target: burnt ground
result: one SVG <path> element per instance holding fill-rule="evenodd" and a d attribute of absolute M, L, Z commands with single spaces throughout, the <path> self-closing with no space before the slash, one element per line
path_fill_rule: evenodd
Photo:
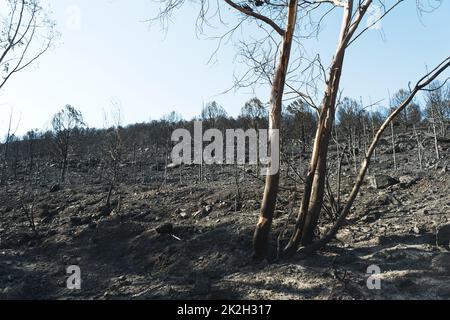
<path fill-rule="evenodd" d="M 450 176 L 448 171 L 450 144 L 441 143 L 441 161 L 433 160 L 433 151 L 426 151 L 423 171 L 419 171 L 414 142 L 406 138 L 397 154 L 399 170 L 394 172 L 388 144 L 381 147 L 346 225 L 326 248 L 309 257 L 295 256 L 289 260 L 275 259 L 276 239 L 282 230 L 288 230 L 280 239 L 285 242 L 297 211 L 301 193 L 288 191 L 301 184 L 285 177 L 288 173 L 285 165 L 282 174 L 282 186 L 272 233 L 272 253 L 266 262 L 252 260 L 251 241 L 253 229 L 257 219 L 263 184 L 247 169 L 239 171 L 239 182 L 242 199 L 241 205 L 236 205 L 236 181 L 233 167 L 208 169 L 205 181 L 198 181 L 196 167 L 185 167 L 180 178 L 179 168 L 169 170 L 168 184 L 161 185 L 162 171 L 152 173 L 154 178 L 133 182 L 123 182 L 113 195 L 114 210 L 105 210 L 104 205 L 108 187 L 93 173 L 71 168 L 68 181 L 58 188 L 48 181 L 11 181 L 0 188 L 0 299 L 446 299 L 450 298 L 450 254 L 448 245 L 450 217 Z M 82 290 L 66 289 L 66 267 L 77 264 L 81 268 Z M 32 232 L 21 208 L 25 195 L 34 199 L 37 236 Z M 367 269 L 372 264 L 380 267 L 381 290 L 369 290 L 367 286 Z M 343 177 L 343 199 L 349 192 L 354 175 L 353 165 L 344 160 Z M 387 186 L 375 185 L 371 182 L 373 173 L 390 175 Z M 323 232 L 330 224 L 325 219 L 320 225 Z M 305 164 L 306 160 L 297 157 L 296 162 Z M 169 235 L 160 226 L 171 229 Z M 433 150 L 431 140 L 426 150 Z"/>

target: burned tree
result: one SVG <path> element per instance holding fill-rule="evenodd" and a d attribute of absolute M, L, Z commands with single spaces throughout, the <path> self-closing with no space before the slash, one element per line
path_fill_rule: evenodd
<path fill-rule="evenodd" d="M 219 120 L 223 118 L 227 117 L 227 113 L 223 107 L 219 105 L 216 101 L 213 101 L 208 103 L 202 108 L 201 115 L 201 120 L 205 122 L 209 127 L 214 128 Z"/>
<path fill-rule="evenodd" d="M 8 167 L 8 160 L 11 142 L 12 142 L 14 136 L 17 129 L 13 132 L 12 133 L 13 110 L 11 110 L 8 125 L 7 133 L 3 147 L 2 158 L 2 163 L 0 163 L 1 167 L 0 178 L 0 184 L 3 184 L 6 179 L 6 171 Z"/>
<path fill-rule="evenodd" d="M 38 138 L 38 131 L 39 130 L 35 129 L 27 132 L 23 140 L 27 142 L 28 166 L 27 164 L 28 173 L 28 176 L 31 177 L 35 163 L 36 151 L 36 141 Z"/>
<path fill-rule="evenodd" d="M 171 166 L 168 161 L 169 161 L 169 157 L 171 144 L 171 135 L 176 126 L 181 123 L 183 118 L 179 113 L 173 111 L 168 114 L 162 117 L 161 122 L 161 143 L 163 144 L 164 156 L 164 180 L 163 184 L 166 185 L 168 178 L 168 170 Z"/>
<path fill-rule="evenodd" d="M 61 171 L 60 177 L 60 181 L 63 182 L 65 181 L 69 155 L 72 145 L 72 139 L 73 131 L 77 128 L 84 126 L 83 118 L 81 112 L 70 105 L 66 105 L 63 109 L 54 115 L 52 119 L 52 125 L 54 137 L 54 141 L 56 153 Z"/>
<path fill-rule="evenodd" d="M 428 121 L 431 126 L 433 134 L 435 151 L 437 159 L 440 159 L 440 155 L 438 141 L 439 136 L 445 137 L 447 130 L 448 123 L 450 119 L 450 86 L 446 86 L 436 81 L 430 85 L 430 89 L 427 93 L 425 99 L 426 103 L 425 112 Z"/>
<path fill-rule="evenodd" d="M 275 139 L 275 130 L 281 130 L 282 104 L 286 88 L 286 93 L 294 94 L 315 109 L 318 115 L 317 124 L 312 152 L 308 170 L 304 180 L 303 197 L 292 235 L 284 250 L 284 255 L 290 255 L 296 252 L 300 246 L 311 246 L 315 241 L 315 234 L 323 207 L 326 185 L 328 154 L 333 129 L 335 122 L 336 110 L 345 58 L 348 49 L 368 30 L 405 1 L 399 0 L 390 5 L 381 1 L 382 14 L 366 26 L 362 27 L 369 9 L 375 4 L 373 0 L 356 1 L 352 0 L 308 1 L 297 0 L 260 2 L 256 5 L 253 1 L 234 2 L 230 0 L 223 1 L 240 14 L 239 24 L 225 35 L 228 40 L 236 29 L 242 32 L 244 21 L 256 21 L 268 36 L 256 40 L 246 39 L 240 42 L 242 49 L 241 56 L 250 70 L 236 80 L 238 86 L 248 86 L 263 81 L 270 84 L 271 88 L 269 103 L 269 127 L 270 133 L 269 146 L 279 141 Z M 320 29 L 320 23 L 327 17 L 327 13 L 335 9 L 342 10 L 342 17 L 336 50 L 328 67 L 323 66 L 319 54 L 310 60 L 301 49 L 301 45 L 297 46 L 307 34 L 316 34 Z M 254 235 L 254 253 L 256 258 L 264 258 L 267 253 L 269 238 L 279 187 L 280 175 L 278 171 L 273 174 L 274 162 L 269 163 L 269 173 L 266 177 L 265 185 L 259 218 Z M 222 22 L 221 1 L 215 6 L 213 2 L 201 0 L 199 14 L 200 30 L 211 17 L 218 17 Z M 162 1 L 164 6 L 158 18 L 168 18 L 174 10 L 183 5 L 187 1 L 181 0 Z M 305 17 L 317 16 L 318 23 L 301 24 Z M 326 88 L 320 96 L 315 97 L 317 85 L 322 83 Z M 299 62 L 308 62 L 309 67 L 300 69 L 298 64 L 290 64 L 291 61 Z M 367 154 L 361 164 L 365 165 L 363 177 L 368 167 Z M 298 59 L 291 59 L 291 51 L 299 55 Z M 413 95 L 424 88 L 421 83 Z M 298 76 L 293 80 L 295 69 Z M 348 201 L 352 206 L 354 198 Z"/>
<path fill-rule="evenodd" d="M 343 136 L 346 137 L 346 142 L 351 155 L 352 156 L 355 173 L 357 172 L 358 160 L 358 156 L 361 152 L 361 146 L 356 136 L 362 132 L 364 118 L 363 117 L 364 111 L 361 104 L 357 101 L 346 97 L 339 105 L 337 113 L 337 117 L 339 124 L 339 128 Z"/>
<path fill-rule="evenodd" d="M 304 6 L 308 10 L 314 7 L 317 3 L 296 0 L 269 2 L 255 2 L 251 1 L 239 2 L 228 0 L 221 2 L 202 0 L 200 6 L 198 24 L 198 30 L 202 30 L 205 25 L 209 25 L 210 16 L 218 17 L 219 23 L 223 23 L 221 10 L 225 8 L 232 8 L 238 15 L 238 22 L 220 40 L 232 37 L 237 30 L 242 30 L 245 21 L 253 21 L 261 27 L 264 35 L 261 39 L 250 44 L 250 40 L 241 42 L 243 48 L 241 56 L 250 64 L 254 63 L 247 74 L 236 81 L 237 86 L 249 85 L 246 75 L 253 74 L 257 80 L 263 78 L 271 85 L 271 92 L 269 100 L 269 129 L 271 133 L 269 139 L 269 150 L 272 144 L 279 142 L 274 140 L 278 136 L 274 132 L 281 129 L 281 122 L 282 104 L 287 75 L 289 71 L 291 51 L 295 37 L 294 33 L 298 22 L 297 15 L 300 6 Z M 275 208 L 279 182 L 279 173 L 275 168 L 279 165 L 270 162 L 268 170 L 277 173 L 267 175 L 260 215 L 254 237 L 256 255 L 263 255 L 266 249 Z M 166 23 L 175 9 L 183 5 L 187 1 L 181 0 L 161 1 L 163 7 L 157 18 Z M 254 59 L 254 51 L 265 47 L 270 53 L 263 58 L 268 60 L 264 67 L 258 59 Z M 276 43 L 276 48 L 266 48 L 272 45 L 273 39 Z M 278 155 L 270 155 L 274 158 Z"/>
<path fill-rule="evenodd" d="M 382 124 L 376 133 L 365 156 L 364 160 L 361 164 L 359 173 L 355 180 L 354 185 L 345 205 L 341 211 L 338 219 L 322 238 L 307 245 L 300 249 L 300 251 L 307 254 L 317 250 L 325 245 L 333 239 L 346 220 L 349 213 L 359 192 L 370 164 L 371 158 L 376 147 L 383 133 L 396 117 L 410 105 L 416 95 L 423 90 L 428 90 L 429 85 L 449 68 L 450 68 L 450 57 L 447 57 L 431 71 L 417 81 L 416 85 L 411 90 L 409 94 L 403 102 L 392 111 Z"/>
<path fill-rule="evenodd" d="M 260 99 L 254 97 L 245 103 L 241 110 L 240 117 L 246 122 L 247 126 L 255 131 L 257 140 L 259 141 L 259 132 L 258 130 L 265 126 L 264 120 L 267 118 L 267 112 L 266 108 Z M 259 161 L 257 160 L 256 169 L 257 174 L 259 174 Z M 256 148 L 257 157 L 259 160 L 259 153 Z"/>
<path fill-rule="evenodd" d="M 310 106 L 302 100 L 297 100 L 292 103 L 288 105 L 286 109 L 288 113 L 293 116 L 295 121 L 293 130 L 297 131 L 299 139 L 301 146 L 301 150 L 302 154 L 305 154 L 307 148 L 311 143 L 313 137 L 312 137 L 316 123 L 316 118 L 314 113 Z"/>
<path fill-rule="evenodd" d="M 240 116 L 247 121 L 250 127 L 256 130 L 260 128 L 262 123 L 267 117 L 267 110 L 261 100 L 255 97 L 251 99 L 245 103 L 241 110 Z"/>
<path fill-rule="evenodd" d="M 395 125 L 399 127 L 403 130 L 406 131 L 415 124 L 421 120 L 421 115 L 420 106 L 413 100 L 410 105 L 401 112 L 398 117 L 393 123 Z M 395 108 L 399 105 L 409 96 L 409 92 L 405 89 L 401 89 L 394 94 L 391 100 L 391 111 L 395 110 Z"/>

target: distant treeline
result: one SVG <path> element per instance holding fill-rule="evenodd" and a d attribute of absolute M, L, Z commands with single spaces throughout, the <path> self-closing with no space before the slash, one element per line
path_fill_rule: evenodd
<path fill-rule="evenodd" d="M 199 116 L 185 121 L 179 113 L 172 112 L 158 120 L 122 126 L 120 122 L 120 109 L 112 113 L 113 123 L 106 129 L 90 128 L 84 123 L 82 114 L 75 107 L 67 105 L 51 119 L 52 129 L 47 131 L 31 130 L 21 137 L 11 133 L 11 122 L 5 141 L 0 145 L 1 159 L 1 181 L 23 174 L 30 174 L 44 162 L 62 169 L 61 179 L 64 180 L 66 168 L 81 159 L 93 159 L 92 161 L 120 162 L 133 161 L 145 154 L 149 161 L 153 161 L 157 166 L 161 163 L 166 163 L 173 145 L 171 134 L 176 128 L 185 128 L 193 132 L 194 121 L 203 121 L 203 129 L 216 128 L 220 130 L 233 129 L 262 129 L 268 127 L 268 106 L 256 97 L 244 104 L 238 117 L 229 116 L 224 108 L 214 101 L 205 105 Z M 391 98 L 390 107 L 383 107 L 378 104 L 366 106 L 360 101 L 346 97 L 339 101 L 334 131 L 334 139 L 351 146 L 361 148 L 371 138 L 390 110 L 403 101 L 408 94 L 408 90 L 400 90 Z M 434 83 L 435 90 L 427 92 L 424 97 L 425 104 L 421 106 L 416 102 L 411 103 L 394 122 L 393 130 L 400 132 L 426 131 L 437 136 L 446 137 L 450 118 L 450 86 Z M 286 105 L 283 111 L 281 139 L 283 145 L 303 153 L 310 151 L 317 123 L 316 107 L 300 99 Z"/>

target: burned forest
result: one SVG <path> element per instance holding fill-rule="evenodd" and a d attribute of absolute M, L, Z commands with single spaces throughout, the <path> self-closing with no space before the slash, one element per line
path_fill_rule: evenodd
<path fill-rule="evenodd" d="M 425 29 L 420 21 L 450 14 L 448 3 L 433 1 L 312 0 L 215 1 L 160 0 L 147 13 L 138 5 L 126 17 L 144 29 L 171 37 L 172 27 L 189 21 L 201 43 L 208 40 L 214 43 L 210 58 L 217 64 L 232 50 L 236 74 L 217 73 L 217 77 L 227 77 L 228 85 L 220 93 L 195 81 L 211 68 L 182 76 L 185 88 L 176 88 L 177 79 L 162 74 L 183 64 L 206 63 L 185 44 L 192 40 L 179 39 L 180 51 L 157 64 L 146 88 L 150 97 L 170 86 L 164 100 L 144 100 L 147 107 L 132 108 L 128 102 L 143 98 L 136 82 L 147 81 L 142 73 L 132 79 L 106 76 L 111 82 L 96 85 L 95 54 L 80 75 L 63 75 L 68 84 L 60 87 L 49 79 L 68 64 L 77 69 L 81 62 L 59 63 L 56 57 L 72 42 L 63 32 L 84 34 L 81 17 L 61 26 L 58 12 L 47 8 L 54 0 L 3 0 L 0 6 L 0 300 L 414 300 L 446 300 L 450 298 L 450 27 L 445 30 Z M 442 42 L 403 59 L 393 54 L 383 57 L 382 45 L 399 52 L 409 39 L 390 48 L 389 35 L 404 17 L 401 12 L 413 12 L 417 15 L 404 20 L 423 27 L 423 33 L 439 33 Z M 107 48 L 112 60 L 116 54 L 121 68 L 135 68 L 140 55 L 125 56 L 124 39 L 116 53 Z M 82 96 L 84 101 L 108 91 L 106 105 L 85 105 L 72 97 Z M 41 96 L 32 97 L 31 83 L 46 83 Z M 141 47 L 158 42 L 150 36 L 139 40 Z M 93 4 L 108 13 L 118 4 Z M 372 71 L 378 68 L 384 72 L 371 84 Z M 122 85 L 134 99 L 120 99 Z M 57 5 L 76 17 L 79 9 Z M 81 89 L 68 98 L 60 96 L 77 89 L 78 80 Z M 74 35 L 77 44 L 93 40 Z M 89 4 L 79 12 L 89 17 Z M 381 50 L 377 61 L 369 51 Z M 186 106 L 169 107 L 186 99 Z M 160 42 L 150 50 L 164 50 Z M 146 19 L 134 15 L 137 8 Z M 26 98 L 17 96 L 18 87 Z"/>

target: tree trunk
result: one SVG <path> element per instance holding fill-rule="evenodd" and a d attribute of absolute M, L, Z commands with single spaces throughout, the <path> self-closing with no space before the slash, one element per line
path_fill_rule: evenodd
<path fill-rule="evenodd" d="M 273 81 L 270 99 L 269 126 L 269 130 L 280 130 L 281 118 L 282 100 L 288 68 L 293 38 L 297 18 L 298 0 L 289 0 L 288 19 L 285 33 L 283 38 L 281 52 Z M 257 224 L 253 239 L 254 249 L 254 254 L 255 258 L 264 258 L 267 252 L 269 235 L 276 203 L 279 183 L 279 172 L 274 173 L 270 171 L 266 178 L 264 193 L 261 208 L 259 220 Z M 272 135 L 270 135 L 269 142 L 271 146 L 274 143 L 279 143 L 279 141 L 272 141 Z M 273 166 L 272 161 L 268 166 Z"/>
<path fill-rule="evenodd" d="M 292 255 L 297 249 L 300 243 L 303 245 L 309 245 L 313 240 L 323 202 L 327 167 L 327 154 L 335 116 L 335 108 L 345 54 L 346 43 L 352 16 L 353 2 L 349 1 L 344 11 L 340 36 L 336 54 L 332 63 L 325 93 L 319 118 L 309 170 L 305 181 L 305 185 L 303 197 L 298 217 L 296 223 L 293 235 L 284 250 L 284 255 Z"/>
<path fill-rule="evenodd" d="M 419 135 L 418 134 L 417 130 L 415 126 L 416 125 L 413 125 L 413 129 L 417 144 L 418 156 L 420 172 L 421 171 L 423 170 L 422 152 L 422 149 Z"/>
<path fill-rule="evenodd" d="M 63 160 L 61 172 L 61 182 L 64 182 L 65 180 L 66 171 L 67 167 L 67 155 L 65 155 Z"/>
<path fill-rule="evenodd" d="M 441 159 L 440 158 L 439 147 L 437 138 L 436 121 L 436 117 L 434 112 L 432 110 L 432 124 L 433 128 L 434 142 L 436 157 L 437 160 Z"/>
<path fill-rule="evenodd" d="M 394 170 L 397 171 L 396 153 L 395 146 L 395 138 L 393 122 L 390 123 L 391 132 L 392 150 L 393 154 L 393 158 Z"/>

